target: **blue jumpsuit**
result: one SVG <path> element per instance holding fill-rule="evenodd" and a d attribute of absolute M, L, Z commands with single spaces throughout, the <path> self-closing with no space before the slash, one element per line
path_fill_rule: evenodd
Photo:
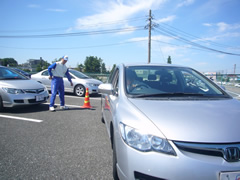
<path fill-rule="evenodd" d="M 54 63 L 48 67 L 48 71 L 50 76 L 52 76 L 54 77 L 52 78 L 51 87 L 51 94 L 52 94 L 50 99 L 50 103 L 49 107 L 54 107 L 54 106 L 55 99 L 58 91 L 59 95 L 60 101 L 60 106 L 64 106 L 65 105 L 64 94 L 64 84 L 63 79 L 64 75 L 66 75 L 69 81 L 71 82 L 71 77 L 67 68 L 66 73 L 61 75 L 63 77 L 58 77 L 54 76 L 53 75 L 52 70 L 52 69 L 56 69 L 57 68 L 55 67 L 59 65 L 56 63 Z"/>

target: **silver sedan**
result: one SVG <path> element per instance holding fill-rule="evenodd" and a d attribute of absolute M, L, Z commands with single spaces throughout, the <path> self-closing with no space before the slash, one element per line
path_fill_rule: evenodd
<path fill-rule="evenodd" d="M 164 179 L 172 180 L 176 179 L 181 180 L 235 180 L 240 178 L 240 135 L 239 131 L 240 123 L 240 102 L 233 98 L 217 85 L 200 73 L 191 68 L 171 65 L 149 64 L 138 64 L 128 65 L 120 64 L 111 75 L 107 84 L 100 84 L 99 91 L 102 95 L 102 121 L 105 123 L 113 151 L 113 175 L 114 179 L 128 180 L 143 179 L 166 180 Z"/>
<path fill-rule="evenodd" d="M 69 92 L 81 97 L 85 96 L 86 88 L 90 89 L 89 90 L 89 94 L 97 94 L 98 92 L 98 87 L 102 82 L 96 79 L 91 78 L 84 74 L 78 71 L 71 69 L 69 69 L 69 72 L 72 78 L 73 86 L 71 86 L 67 78 L 68 77 L 65 77 L 63 78 L 64 82 L 65 92 Z M 31 78 L 38 81 L 45 85 L 49 89 L 47 90 L 51 90 L 51 80 L 49 80 L 49 74 L 47 69 L 32 75 Z"/>
<path fill-rule="evenodd" d="M 11 69 L 6 67 L 0 66 L 0 111 L 2 111 L 4 107 L 12 107 L 17 106 L 28 105 L 39 104 L 47 101 L 49 97 L 48 91 L 46 87 L 38 82 L 33 80 L 31 80 L 25 76 Z"/>

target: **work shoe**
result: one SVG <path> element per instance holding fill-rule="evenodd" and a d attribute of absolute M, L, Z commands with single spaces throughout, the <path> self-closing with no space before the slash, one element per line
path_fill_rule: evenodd
<path fill-rule="evenodd" d="M 49 107 L 49 111 L 54 112 L 55 110 L 55 108 L 53 107 Z"/>
<path fill-rule="evenodd" d="M 60 109 L 64 110 L 68 110 L 70 108 L 67 106 L 60 106 Z"/>

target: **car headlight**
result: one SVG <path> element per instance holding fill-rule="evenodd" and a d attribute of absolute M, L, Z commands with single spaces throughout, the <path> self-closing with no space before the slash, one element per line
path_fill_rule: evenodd
<path fill-rule="evenodd" d="M 6 90 L 4 91 L 10 94 L 22 94 L 25 92 L 21 89 L 9 88 L 3 88 L 3 90 Z"/>
<path fill-rule="evenodd" d="M 175 151 L 167 140 L 162 138 L 147 134 L 138 130 L 128 126 L 122 123 L 120 123 L 120 130 L 122 138 L 125 142 L 127 144 L 131 147 L 137 150 L 145 152 L 154 151 L 168 154 L 172 155 L 176 155 Z"/>
<path fill-rule="evenodd" d="M 93 83 L 92 83 L 87 83 L 88 86 L 92 86 L 93 87 L 97 85 Z"/>

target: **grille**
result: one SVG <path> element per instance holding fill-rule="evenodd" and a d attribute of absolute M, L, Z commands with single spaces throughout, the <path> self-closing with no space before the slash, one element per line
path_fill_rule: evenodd
<path fill-rule="evenodd" d="M 37 103 L 41 102 L 46 101 L 47 97 L 46 99 L 45 96 L 43 101 L 36 101 L 36 99 L 28 99 L 28 101 L 30 104 L 33 103 L 39 102 Z"/>
<path fill-rule="evenodd" d="M 14 100 L 15 103 L 24 103 L 24 100 Z"/>
<path fill-rule="evenodd" d="M 38 94 L 44 91 L 44 88 L 39 88 L 41 89 L 25 89 L 24 91 L 27 93 Z"/>
<path fill-rule="evenodd" d="M 225 159 L 226 161 L 231 162 L 235 162 L 240 161 L 240 143 L 219 144 L 213 144 L 193 143 L 181 142 L 177 142 L 175 141 L 174 143 L 180 150 L 198 154 L 221 157 Z"/>
<path fill-rule="evenodd" d="M 134 171 L 134 175 L 136 180 L 167 180 L 165 179 L 160 178 L 147 175 L 136 171 Z"/>

